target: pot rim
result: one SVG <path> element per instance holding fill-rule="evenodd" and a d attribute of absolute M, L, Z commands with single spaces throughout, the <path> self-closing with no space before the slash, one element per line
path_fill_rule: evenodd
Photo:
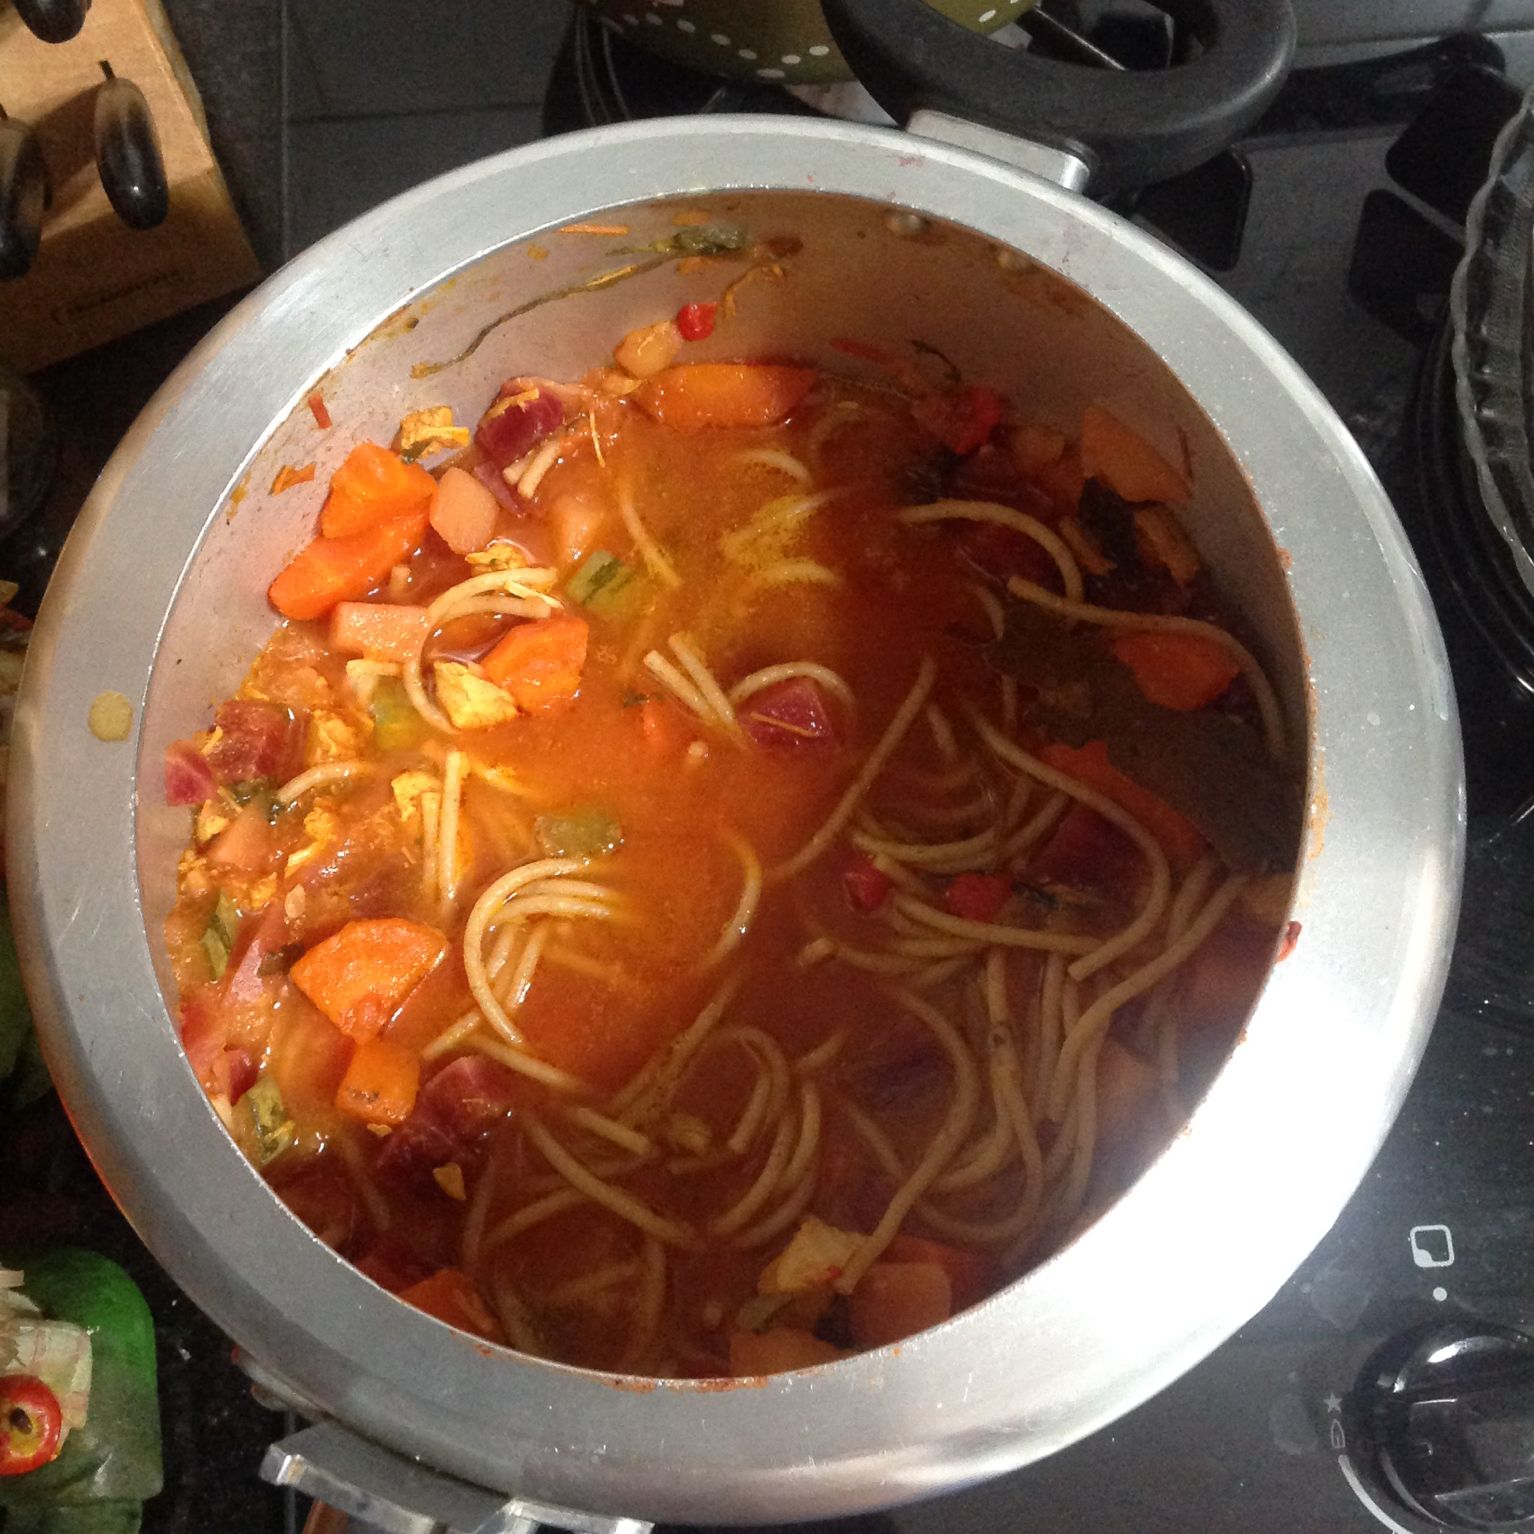
<path fill-rule="evenodd" d="M 1356 444 L 1316 390 L 1261 326 L 1180 257 L 1109 212 L 1036 178 L 967 152 L 873 127 L 747 116 L 653 121 L 574 134 L 489 158 L 413 189 L 329 236 L 270 278 L 216 327 L 165 384 L 120 445 L 83 510 L 40 614 L 16 719 L 7 842 L 19 943 L 49 1065 L 92 1158 L 146 1243 L 193 1299 L 276 1379 L 370 1437 L 464 1479 L 583 1510 L 667 1520 L 742 1522 L 853 1513 L 963 1485 L 1026 1464 L 1085 1436 L 1172 1382 L 1257 1312 L 1320 1239 L 1357 1185 L 1396 1114 L 1426 1041 L 1446 971 L 1463 855 L 1463 772 L 1447 662 L 1420 576 L 1386 498 Z M 140 904 L 133 815 L 142 713 L 158 638 L 201 536 L 269 434 L 332 366 L 398 308 L 493 249 L 624 204 L 706 193 L 810 189 L 910 209 L 963 225 L 1060 273 L 1106 307 L 1162 357 L 1230 446 L 1283 550 L 1311 683 L 1311 808 L 1298 879 L 1306 930 L 1293 958 L 1274 971 L 1238 1047 L 1184 1133 L 1104 1217 L 1064 1250 L 986 1303 L 910 1341 L 803 1374 L 735 1384 L 622 1380 L 528 1359 L 456 1333 L 379 1291 L 290 1216 L 232 1144 L 182 1062 L 157 984 Z M 86 733 L 89 700 L 111 687 L 135 707 L 134 742 L 108 746 Z M 169 552 L 139 567 L 146 525 Z M 280 336 L 283 367 L 262 365 Z"/>

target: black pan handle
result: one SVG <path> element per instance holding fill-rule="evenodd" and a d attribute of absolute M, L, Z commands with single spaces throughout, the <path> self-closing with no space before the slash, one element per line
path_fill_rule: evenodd
<path fill-rule="evenodd" d="M 0 280 L 25 276 L 39 245 L 43 216 L 51 200 L 49 177 L 34 131 L 18 120 L 0 118 Z"/>
<path fill-rule="evenodd" d="M 1094 170 L 1093 190 L 1112 191 L 1167 179 L 1203 163 L 1229 144 L 1260 115 L 1279 90 L 1293 55 L 1297 31 L 1290 0 L 1152 0 L 1197 47 L 1191 59 L 1163 71 L 1139 72 L 1091 69 L 1004 48 L 950 20 L 922 0 L 822 0 L 822 11 L 838 46 L 859 80 L 897 121 L 904 123 L 919 109 L 932 109 L 1082 155 Z"/>
<path fill-rule="evenodd" d="M 133 82 L 110 74 L 97 89 L 94 112 L 95 153 L 99 177 L 109 201 L 121 221 L 137 231 L 154 227 L 166 219 L 169 203 L 168 187 L 158 139 L 146 98 Z"/>
<path fill-rule="evenodd" d="M 50 43 L 61 43 L 74 37 L 81 30 L 91 0 L 15 0 L 16 8 L 23 21 L 40 40 Z"/>

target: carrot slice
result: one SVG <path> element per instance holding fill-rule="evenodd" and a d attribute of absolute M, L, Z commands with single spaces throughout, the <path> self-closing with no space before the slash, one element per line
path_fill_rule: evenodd
<path fill-rule="evenodd" d="M 363 531 L 388 518 L 416 510 L 433 496 L 437 482 L 421 466 L 407 463 L 397 454 L 372 442 L 358 443 L 331 478 L 331 492 L 321 513 L 321 533 L 328 537 L 346 537 Z"/>
<path fill-rule="evenodd" d="M 353 920 L 295 961 L 290 973 L 295 984 L 342 1032 L 359 1041 L 375 1038 L 387 1021 L 446 951 L 446 939 L 436 929 L 401 918 Z"/>
<path fill-rule="evenodd" d="M 318 537 L 299 552 L 272 582 L 268 590 L 269 601 L 285 616 L 292 619 L 313 619 L 326 615 L 339 601 L 360 599 L 387 577 L 393 566 L 407 559 L 423 538 L 427 525 L 427 510 L 424 504 L 417 510 L 384 520 L 366 531 L 346 537 Z"/>
<path fill-rule="evenodd" d="M 1227 649 L 1202 635 L 1185 633 L 1141 631 L 1124 633 L 1115 638 L 1111 647 L 1116 657 L 1131 670 L 1140 689 L 1149 701 L 1171 710 L 1190 711 L 1206 707 L 1222 695 L 1241 670 Z"/>
<path fill-rule="evenodd" d="M 1046 764 L 1104 795 L 1141 823 L 1162 846 L 1175 868 L 1182 870 L 1194 864 L 1205 849 L 1204 839 L 1192 822 L 1168 804 L 1112 766 L 1105 741 L 1097 740 L 1078 748 L 1053 743 L 1045 746 L 1038 754 Z"/>
<path fill-rule="evenodd" d="M 441 1321 L 490 1341 L 502 1341 L 501 1330 L 472 1281 L 459 1269 L 445 1268 L 397 1293 L 398 1298 Z"/>
<path fill-rule="evenodd" d="M 545 709 L 573 699 L 578 691 L 588 643 L 588 624 L 573 615 L 564 614 L 518 625 L 480 661 L 485 677 L 509 693 L 520 707 L 530 711 Z"/>
<path fill-rule="evenodd" d="M 860 1280 L 850 1299 L 849 1318 L 853 1337 L 860 1347 L 873 1348 L 902 1340 L 947 1320 L 952 1314 L 952 1296 L 949 1274 L 935 1262 L 881 1262 L 873 1264 Z"/>
<path fill-rule="evenodd" d="M 844 1352 L 806 1330 L 784 1327 L 758 1333 L 742 1330 L 733 1331 L 730 1338 L 730 1369 L 733 1376 L 739 1378 L 787 1372 L 834 1361 L 846 1356 Z"/>
<path fill-rule="evenodd" d="M 1103 407 L 1089 404 L 1082 413 L 1081 455 L 1086 477 L 1099 479 L 1127 502 L 1186 502 L 1191 492 L 1186 479 L 1143 437 Z"/>
<path fill-rule="evenodd" d="M 332 649 L 344 654 L 404 662 L 417 655 L 432 626 L 424 608 L 401 604 L 350 601 L 338 603 L 331 614 L 330 641 Z"/>
<path fill-rule="evenodd" d="M 994 1276 L 987 1258 L 976 1250 L 956 1247 L 922 1237 L 902 1233 L 894 1238 L 886 1249 L 882 1260 L 890 1263 L 911 1264 L 920 1263 L 935 1264 L 947 1273 L 950 1283 L 954 1310 L 960 1310 L 982 1299 L 991 1287 Z"/>
<path fill-rule="evenodd" d="M 499 510 L 494 494 L 471 474 L 456 466 L 449 466 L 435 484 L 430 513 L 431 526 L 456 554 L 465 554 L 482 549 L 490 542 L 494 533 Z"/>
<path fill-rule="evenodd" d="M 817 379 L 814 370 L 770 364 L 706 363 L 670 367 L 649 378 L 631 395 L 641 408 L 657 421 L 686 431 L 709 427 L 761 427 L 779 423 L 797 407 Z"/>
<path fill-rule="evenodd" d="M 386 1039 L 370 1039 L 357 1044 L 334 1098 L 336 1108 L 366 1123 L 396 1125 L 403 1122 L 413 1108 L 419 1087 L 421 1067 L 420 1057 L 412 1050 Z"/>

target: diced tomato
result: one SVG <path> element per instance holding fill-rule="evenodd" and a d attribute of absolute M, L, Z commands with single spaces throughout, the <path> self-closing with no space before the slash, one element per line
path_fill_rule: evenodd
<path fill-rule="evenodd" d="M 992 922 L 1013 893 L 1010 880 L 1001 875 L 972 873 L 960 874 L 950 881 L 944 892 L 944 904 L 951 913 L 966 920 L 981 922 Z"/>
<path fill-rule="evenodd" d="M 219 783 L 227 785 L 263 779 L 278 783 L 293 775 L 302 764 L 304 725 L 292 712 L 271 702 L 234 699 L 219 704 L 214 721 L 220 734 L 206 754 L 210 770 Z"/>
<path fill-rule="evenodd" d="M 474 465 L 471 472 L 475 480 L 492 495 L 501 509 L 521 514 L 527 510 L 529 503 L 521 502 L 511 487 L 507 483 L 500 469 L 493 461 L 484 460 Z"/>
<path fill-rule="evenodd" d="M 963 457 L 974 453 L 986 442 L 1005 415 L 1005 401 L 999 392 L 987 386 L 969 385 L 947 394 L 925 396 L 912 404 L 912 417 L 953 453 Z"/>
<path fill-rule="evenodd" d="M 258 1066 L 248 1051 L 238 1047 L 230 1047 L 223 1051 L 221 1063 L 225 1080 L 225 1089 L 230 1103 L 237 1103 L 255 1082 L 259 1074 Z"/>
<path fill-rule="evenodd" d="M 217 785 L 212 768 L 195 743 L 189 740 L 178 740 L 166 748 L 164 760 L 165 803 L 171 806 L 202 804 L 214 795 Z"/>
<path fill-rule="evenodd" d="M 742 705 L 739 715 L 741 726 L 754 743 L 768 749 L 789 752 L 808 749 L 817 750 L 834 748 L 838 742 L 835 727 L 822 690 L 814 680 L 806 677 L 794 677 L 765 688 L 749 697 Z"/>
<path fill-rule="evenodd" d="M 469 1055 L 454 1061 L 439 1071 L 420 1088 L 413 1112 L 381 1145 L 377 1163 L 380 1172 L 404 1177 L 428 1174 L 433 1168 L 455 1161 L 461 1165 L 475 1159 L 480 1138 L 526 1098 L 526 1087 L 511 1069 L 483 1056 Z"/>
<path fill-rule="evenodd" d="M 958 548 L 963 557 L 981 573 L 1002 584 L 1014 574 L 1048 588 L 1059 589 L 1061 585 L 1059 570 L 1053 558 L 1036 540 L 1015 529 L 992 522 L 964 522 L 957 535 Z"/>
<path fill-rule="evenodd" d="M 237 935 L 227 970 L 221 983 L 223 996 L 232 1002 L 245 1003 L 259 1000 L 269 985 L 279 978 L 268 973 L 268 959 L 287 943 L 287 924 L 281 901 L 274 900 L 252 918 L 247 918 Z"/>
<path fill-rule="evenodd" d="M 718 306 L 717 302 L 693 302 L 682 306 L 676 316 L 676 325 L 684 341 L 698 341 L 708 338 L 714 331 Z"/>
<path fill-rule="evenodd" d="M 209 1084 L 213 1065 L 225 1048 L 227 1037 L 226 1029 L 212 998 L 206 990 L 191 993 L 183 1000 L 180 1009 L 180 1032 L 182 1044 L 194 1073 L 205 1086 Z"/>
<path fill-rule="evenodd" d="M 1078 888 L 1104 890 L 1120 887 L 1126 878 L 1133 878 L 1140 864 L 1140 854 L 1128 838 L 1099 813 L 1078 802 L 1071 807 L 1028 864 L 1029 876 Z"/>
<path fill-rule="evenodd" d="M 252 802 L 241 809 L 231 822 L 210 844 L 207 855 L 209 863 L 216 868 L 252 874 L 267 872 L 274 867 L 281 853 L 274 830 L 267 820 L 265 810 L 260 803 Z"/>
<path fill-rule="evenodd" d="M 865 913 L 873 912 L 883 904 L 893 886 L 893 882 L 888 875 L 878 868 L 867 854 L 859 852 L 852 855 L 842 876 L 844 886 L 854 908 Z"/>
<path fill-rule="evenodd" d="M 564 406 L 552 393 L 529 386 L 524 390 L 514 388 L 510 396 L 515 402 L 499 409 L 494 406 L 476 429 L 475 440 L 482 452 L 500 469 L 518 461 L 564 424 Z M 525 391 L 534 397 L 519 401 L 516 396 Z"/>

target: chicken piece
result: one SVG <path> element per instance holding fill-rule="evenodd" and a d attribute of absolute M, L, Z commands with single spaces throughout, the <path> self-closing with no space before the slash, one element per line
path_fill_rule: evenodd
<path fill-rule="evenodd" d="M 833 1283 L 865 1238 L 861 1235 L 843 1230 L 812 1215 L 802 1222 L 788 1245 L 760 1275 L 757 1285 L 758 1294 L 804 1293 Z"/>
<path fill-rule="evenodd" d="M 331 762 L 355 760 L 363 748 L 359 730 L 339 713 L 332 710 L 319 710 L 311 716 L 305 744 L 305 765 L 313 766 Z"/>
<path fill-rule="evenodd" d="M 437 699 L 454 726 L 461 730 L 485 729 L 515 720 L 521 711 L 509 693 L 457 662 L 437 661 L 433 667 Z"/>
<path fill-rule="evenodd" d="M 471 435 L 468 429 L 455 424 L 452 408 L 445 405 L 419 409 L 407 413 L 401 421 L 399 435 L 399 449 L 402 455 L 417 457 L 444 448 L 462 448 L 469 444 Z"/>
<path fill-rule="evenodd" d="M 421 796 L 438 788 L 437 778 L 423 770 L 413 769 L 400 774 L 391 781 L 391 788 L 396 806 L 402 821 L 408 823 L 418 815 Z"/>

